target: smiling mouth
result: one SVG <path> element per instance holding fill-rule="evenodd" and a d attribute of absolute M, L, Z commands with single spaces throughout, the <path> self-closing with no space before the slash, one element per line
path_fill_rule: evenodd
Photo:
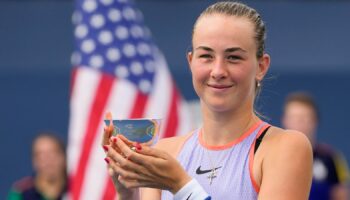
<path fill-rule="evenodd" d="M 216 89 L 224 89 L 232 87 L 234 85 L 221 85 L 211 84 L 207 84 L 208 86 Z"/>

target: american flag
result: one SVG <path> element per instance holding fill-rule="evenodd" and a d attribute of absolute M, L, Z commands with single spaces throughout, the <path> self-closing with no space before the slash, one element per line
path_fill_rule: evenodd
<path fill-rule="evenodd" d="M 114 118 L 162 118 L 162 125 L 161 137 L 167 137 L 187 133 L 192 128 L 191 119 L 187 106 L 176 87 L 169 73 L 165 59 L 152 40 L 150 30 L 144 25 L 142 13 L 135 7 L 135 3 L 127 0 L 77 0 L 73 18 L 76 50 L 72 55 L 73 68 L 71 89 L 68 151 L 68 169 L 70 180 L 70 199 L 77 200 L 85 200 L 112 199 L 116 197 L 115 191 L 107 172 L 106 164 L 103 160 L 105 156 L 100 144 L 104 125 L 103 120 L 107 111 L 111 111 Z"/>

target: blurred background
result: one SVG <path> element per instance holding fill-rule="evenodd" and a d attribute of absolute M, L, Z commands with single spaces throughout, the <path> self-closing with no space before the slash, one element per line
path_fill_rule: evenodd
<path fill-rule="evenodd" d="M 60 134 L 66 141 L 69 117 L 69 93 L 71 73 L 70 58 L 74 48 L 73 26 L 71 21 L 74 5 L 73 0 L 0 0 L 0 134 L 0 199 L 4 199 L 12 183 L 16 180 L 32 173 L 30 147 L 32 138 L 41 130 L 52 130 Z M 264 1 L 242 1 L 260 11 L 267 26 L 267 52 L 273 57 L 270 71 L 264 82 L 259 104 L 260 111 L 265 115 L 270 123 L 280 126 L 280 118 L 285 95 L 293 91 L 307 91 L 314 95 L 321 112 L 321 120 L 318 132 L 318 140 L 332 145 L 338 150 L 343 152 L 348 161 L 350 160 L 349 136 L 350 90 L 350 1 L 302 0 L 266 0 Z M 207 6 L 216 1 L 202 0 L 136 0 L 137 5 L 143 13 L 146 24 L 152 32 L 155 42 L 165 55 L 171 72 L 183 96 L 195 106 L 198 99 L 192 88 L 191 75 L 186 62 L 186 51 L 190 47 L 192 26 L 198 14 Z"/>

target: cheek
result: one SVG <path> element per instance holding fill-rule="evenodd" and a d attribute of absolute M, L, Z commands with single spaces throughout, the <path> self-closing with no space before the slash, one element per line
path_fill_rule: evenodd
<path fill-rule="evenodd" d="M 195 72 L 191 72 L 193 73 L 192 76 L 192 81 L 193 87 L 197 94 L 198 95 L 200 96 L 202 85 L 203 79 L 201 75 L 201 74 Z"/>
<path fill-rule="evenodd" d="M 243 67 L 241 68 L 240 68 L 231 72 L 232 79 L 238 84 L 248 85 L 252 83 L 254 79 L 254 74 L 253 74 L 251 69 L 246 68 L 248 67 Z"/>
<path fill-rule="evenodd" d="M 192 65 L 191 69 L 193 81 L 194 83 L 197 82 L 202 82 L 206 80 L 210 75 L 210 71 L 209 69 L 205 67 L 200 65 L 201 64 L 196 64 Z"/>
<path fill-rule="evenodd" d="M 208 79 L 209 75 L 208 74 L 210 73 L 206 72 L 205 68 L 202 67 L 197 65 L 198 66 L 193 66 L 191 67 L 192 77 L 192 81 L 193 87 L 196 93 L 199 97 L 202 97 L 203 89 L 204 91 L 204 86 Z"/>

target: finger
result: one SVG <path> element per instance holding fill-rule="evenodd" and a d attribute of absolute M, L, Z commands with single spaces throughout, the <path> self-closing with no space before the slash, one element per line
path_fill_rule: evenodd
<path fill-rule="evenodd" d="M 135 143 L 131 147 L 125 143 L 124 142 L 123 136 L 120 136 L 118 135 L 117 143 L 116 143 L 120 150 L 121 150 L 121 154 L 125 155 L 126 158 L 138 164 L 147 167 L 145 168 L 149 167 L 150 162 L 152 161 L 153 157 L 156 159 L 158 158 L 157 156 L 153 156 L 151 155 L 156 155 L 154 152 L 153 154 L 149 153 L 151 151 L 152 151 L 149 147 L 143 146 L 138 143 L 133 142 Z M 143 155 L 138 153 L 141 152 L 142 152 L 145 151 L 145 154 Z M 146 148 L 144 151 L 143 148 Z"/>
<path fill-rule="evenodd" d="M 113 160 L 109 161 L 109 167 L 113 169 L 114 173 L 114 175 L 117 174 L 124 177 L 128 179 L 141 179 L 142 177 L 137 173 L 131 170 L 128 170 L 119 165 L 113 161 L 111 161 Z"/>
<path fill-rule="evenodd" d="M 108 121 L 109 119 L 109 123 L 108 127 L 106 124 L 104 127 L 104 134 L 102 144 L 103 145 L 109 144 L 109 139 L 112 135 L 114 128 L 113 123 L 112 116 L 111 112 L 108 112 L 105 117 Z"/>
<path fill-rule="evenodd" d="M 137 148 L 137 153 L 144 155 L 149 156 L 165 159 L 166 159 L 170 156 L 167 153 L 161 150 L 151 147 L 143 145 L 140 145 L 142 146 L 138 146 L 142 148 Z"/>
<path fill-rule="evenodd" d="M 111 131 L 112 132 L 114 128 L 113 123 L 112 115 L 111 112 L 107 112 L 105 117 L 108 121 L 109 120 L 108 132 L 109 131 Z"/>
<path fill-rule="evenodd" d="M 123 162 L 124 162 L 125 159 L 126 161 L 124 154 L 123 156 L 122 152 L 120 152 L 117 150 L 113 148 L 111 147 L 113 146 L 108 145 L 108 147 L 107 145 L 108 149 L 106 153 L 107 153 L 106 156 L 110 158 L 114 161 L 118 163 Z"/>
<path fill-rule="evenodd" d="M 120 139 L 126 144 L 130 147 L 134 145 L 133 144 L 136 142 L 133 142 L 128 139 L 123 135 L 122 134 L 118 134 L 117 137 Z"/>
<path fill-rule="evenodd" d="M 155 170 L 154 168 L 160 164 L 163 163 L 162 161 L 168 160 L 160 157 L 159 157 L 147 155 L 143 155 L 138 153 L 140 151 L 142 151 L 142 149 L 140 149 L 134 148 L 134 151 L 130 149 L 126 149 L 125 151 L 129 152 L 125 154 L 127 154 L 127 159 L 130 160 L 138 166 L 141 166 L 147 170 L 142 170 L 141 172 L 147 175 L 151 175 L 153 170 Z"/>
<path fill-rule="evenodd" d="M 121 150 L 121 154 L 125 155 L 126 158 L 134 162 L 139 165 L 144 166 L 147 168 L 149 166 L 148 162 L 149 160 L 150 159 L 144 156 L 139 156 L 137 152 L 135 151 L 139 150 L 134 146 L 132 145 L 130 146 L 125 143 L 124 142 L 122 138 L 118 136 L 117 144 L 120 150 Z M 140 151 L 142 147 L 140 145 L 137 146 Z"/>
<path fill-rule="evenodd" d="M 117 163 L 109 158 L 110 157 L 106 157 L 105 159 L 108 164 L 109 170 L 109 174 L 113 179 L 113 181 L 116 181 L 116 179 L 118 176 L 122 176 L 124 180 L 134 180 L 146 182 L 151 182 L 155 179 L 150 179 L 149 177 L 151 176 L 147 176 L 142 173 L 137 172 L 133 170 L 129 170 L 124 168 L 118 163 Z"/>
<path fill-rule="evenodd" d="M 133 148 L 133 150 L 126 144 L 125 144 L 123 140 L 118 136 L 117 144 L 121 151 L 121 154 L 125 155 L 126 158 L 132 161 L 138 165 L 139 166 L 144 166 L 145 168 L 149 168 L 151 167 L 151 163 L 155 163 L 159 158 L 165 161 L 167 157 L 168 156 L 161 151 L 149 147 L 143 146 L 137 143 L 137 148 Z M 139 152 L 142 152 L 145 151 L 145 155 L 140 154 Z M 145 150 L 142 149 L 145 148 Z M 155 151 L 157 152 L 152 152 Z"/>
<path fill-rule="evenodd" d="M 150 176 L 151 171 L 147 169 L 150 168 L 151 163 L 155 162 L 154 161 L 152 157 L 145 156 L 137 153 L 131 150 L 123 141 L 118 138 L 117 143 L 118 146 L 121 151 L 119 154 L 115 154 L 112 149 L 112 151 L 107 155 L 110 156 L 118 163 L 124 168 L 136 171 L 136 172 L 145 176 Z"/>
<path fill-rule="evenodd" d="M 117 176 L 117 175 L 113 169 L 112 167 L 108 166 L 108 173 L 112 178 Z M 109 162 L 111 162 L 110 160 Z"/>
<path fill-rule="evenodd" d="M 112 166 L 117 163 L 114 162 L 114 161 L 107 157 L 103 159 L 106 161 L 107 165 L 107 170 L 109 175 L 115 183 L 119 180 L 118 179 L 119 174 L 114 170 Z"/>
<path fill-rule="evenodd" d="M 129 141 L 126 137 L 120 134 L 119 134 L 115 136 L 112 136 L 110 139 L 110 143 L 114 145 L 111 145 L 114 147 L 112 148 L 118 149 L 119 149 L 119 148 L 116 143 L 117 143 L 117 140 L 122 140 L 127 146 L 131 147 L 133 146 L 133 142 Z"/>
<path fill-rule="evenodd" d="M 142 174 L 147 174 L 146 171 L 147 171 L 143 166 L 139 165 L 138 165 L 127 158 L 126 158 L 122 155 L 116 151 L 112 148 L 108 150 L 107 157 L 111 158 L 114 162 L 118 163 L 118 165 L 122 168 L 126 170 L 133 171 Z"/>
<path fill-rule="evenodd" d="M 110 141 L 109 141 L 112 148 L 119 153 L 121 153 L 121 151 L 119 147 L 118 147 L 116 143 L 117 143 L 118 138 L 116 136 L 112 136 L 110 139 Z"/>
<path fill-rule="evenodd" d="M 133 147 L 132 142 L 128 141 L 128 139 L 125 143 L 125 137 L 121 135 L 117 135 L 117 139 L 116 144 L 124 155 L 129 158 L 129 156 L 134 153 L 135 153 L 132 149 L 131 151 L 131 147 Z"/>
<path fill-rule="evenodd" d="M 104 130 L 102 140 L 102 147 L 103 145 L 107 145 L 111 142 L 109 142 L 111 136 L 111 132 L 109 131 L 107 126 L 104 126 Z"/>

